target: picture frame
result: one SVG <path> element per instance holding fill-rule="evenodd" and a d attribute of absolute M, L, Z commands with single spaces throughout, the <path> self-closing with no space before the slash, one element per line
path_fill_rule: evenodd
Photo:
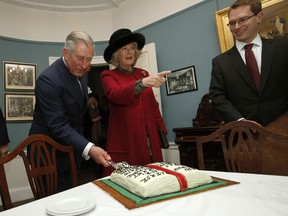
<path fill-rule="evenodd" d="M 190 66 L 188 67 L 187 67 L 172 71 L 172 73 L 167 75 L 166 77 L 167 77 L 166 85 L 167 95 L 170 95 L 182 93 L 191 91 L 195 91 L 198 90 L 197 81 L 196 77 L 195 66 Z"/>
<path fill-rule="evenodd" d="M 4 94 L 5 102 L 4 100 L 5 108 L 5 117 L 7 122 L 15 122 L 32 121 L 33 119 L 33 114 L 35 103 L 35 95 L 33 94 L 20 94 L 10 93 L 6 93 Z"/>
<path fill-rule="evenodd" d="M 36 64 L 25 63 L 15 62 L 4 61 L 3 63 L 4 85 L 4 90 L 13 90 L 20 91 L 18 90 L 25 91 L 33 91 L 35 87 L 36 79 Z"/>
<path fill-rule="evenodd" d="M 277 38 L 288 37 L 288 25 L 284 26 L 283 32 L 281 34 L 278 30 L 275 25 L 277 18 L 282 18 L 286 19 L 286 24 L 288 21 L 288 1 L 282 0 L 262 0 L 262 7 L 264 14 L 264 20 L 260 23 L 259 28 L 259 33 L 261 37 L 266 38 Z M 216 24 L 220 50 L 222 53 L 228 50 L 233 47 L 234 43 L 233 35 L 230 31 L 229 27 L 227 26 L 228 20 L 228 11 L 229 7 L 220 10 L 215 13 L 215 20 Z"/>

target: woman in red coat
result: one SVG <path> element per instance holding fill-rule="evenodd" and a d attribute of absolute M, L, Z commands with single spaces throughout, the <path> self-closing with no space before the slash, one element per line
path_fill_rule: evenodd
<path fill-rule="evenodd" d="M 158 133 L 158 128 L 162 129 L 166 135 L 167 133 L 159 108 L 158 104 L 155 98 L 151 87 L 160 87 L 166 80 L 164 76 L 170 73 L 170 71 L 166 71 L 150 77 L 148 72 L 142 69 L 134 67 L 137 60 L 145 43 L 145 37 L 139 33 L 133 33 L 128 29 L 119 29 L 111 35 L 109 42 L 109 46 L 105 49 L 104 56 L 105 61 L 117 67 L 112 70 L 107 70 L 102 72 L 101 77 L 104 90 L 109 103 L 109 119 L 107 141 L 107 149 L 106 149 L 115 162 L 125 161 L 132 165 L 145 165 L 151 162 L 163 161 L 160 141 Z M 108 175 L 114 170 L 110 167 L 105 169 L 104 175 Z"/>

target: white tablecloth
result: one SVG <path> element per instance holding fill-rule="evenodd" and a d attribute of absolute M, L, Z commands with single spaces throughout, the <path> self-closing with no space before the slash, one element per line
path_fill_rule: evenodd
<path fill-rule="evenodd" d="M 79 195 L 93 196 L 97 201 L 95 209 L 84 214 L 94 216 L 145 216 L 175 216 L 179 215 L 184 216 L 235 216 L 284 216 L 288 216 L 288 177 L 282 176 L 262 175 L 207 171 L 212 176 L 240 182 L 239 184 L 213 190 L 189 196 L 166 201 L 135 209 L 129 210 L 96 185 L 92 183 L 88 183 L 64 192 L 53 195 L 46 198 L 29 203 L 0 213 L 1 216 L 16 216 L 24 215 L 47 216 L 46 210 L 46 206 L 57 199 L 63 199 Z"/>

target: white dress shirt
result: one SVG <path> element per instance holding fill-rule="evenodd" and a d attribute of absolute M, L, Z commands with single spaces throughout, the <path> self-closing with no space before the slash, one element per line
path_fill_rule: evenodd
<path fill-rule="evenodd" d="M 262 41 L 259 34 L 257 34 L 257 35 L 251 43 L 248 44 L 254 44 L 252 48 L 252 50 L 255 56 L 257 63 L 260 74 L 261 74 L 261 63 L 262 45 Z M 245 51 L 244 46 L 248 43 L 241 42 L 236 40 L 236 47 L 238 50 L 245 64 L 246 64 L 245 55 Z"/>

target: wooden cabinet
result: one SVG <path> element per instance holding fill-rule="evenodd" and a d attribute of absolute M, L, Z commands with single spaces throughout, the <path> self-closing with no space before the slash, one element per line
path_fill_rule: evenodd
<path fill-rule="evenodd" d="M 221 126 L 212 126 L 210 127 L 192 127 L 174 128 L 173 131 L 175 134 L 175 138 L 174 142 L 179 145 L 180 159 L 180 163 L 191 167 L 198 168 L 198 162 L 196 144 L 196 136 L 203 136 L 208 135 L 212 133 L 217 130 Z M 206 169 L 209 170 L 226 171 L 226 169 L 222 151 L 221 142 L 215 141 L 210 145 L 206 145 L 203 149 L 205 160 L 206 158 L 205 165 Z"/>
<path fill-rule="evenodd" d="M 195 119 L 192 120 L 193 127 L 174 128 L 173 131 L 175 134 L 175 144 L 179 145 L 180 159 L 180 163 L 188 166 L 198 168 L 198 162 L 196 144 L 196 137 L 208 135 L 212 133 L 218 129 L 223 122 L 221 117 L 215 110 L 212 105 L 211 95 L 207 92 L 202 98 L 199 105 Z M 212 170 L 225 171 L 226 169 L 221 146 L 220 142 L 212 142 L 212 145 L 208 145 L 203 149 L 207 164 L 205 164 L 208 170 Z"/>

